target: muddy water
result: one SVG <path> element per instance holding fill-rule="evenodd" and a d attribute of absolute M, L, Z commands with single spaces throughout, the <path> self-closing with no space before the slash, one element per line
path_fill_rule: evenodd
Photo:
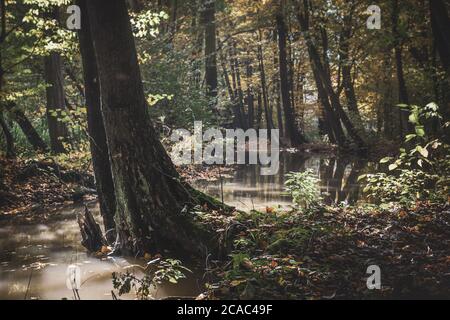
<path fill-rule="evenodd" d="M 80 243 L 80 237 L 76 217 L 76 212 L 82 212 L 83 208 L 77 207 L 61 210 L 59 219 L 45 224 L 7 225 L 0 225 L 0 299 L 73 299 L 73 292 L 66 287 L 66 269 L 71 264 L 77 264 L 81 270 L 82 285 L 79 294 L 82 299 L 111 299 L 112 282 L 111 277 L 112 272 L 123 272 L 124 268 L 137 262 L 120 258 L 106 258 L 102 260 L 88 256 Z M 312 169 L 321 180 L 321 190 L 327 202 L 354 201 L 358 199 L 359 189 L 356 179 L 366 164 L 357 161 L 341 160 L 319 157 L 307 157 L 297 154 L 283 153 L 281 159 L 279 174 L 272 176 L 260 176 L 258 166 L 239 166 L 233 177 L 224 178 L 222 185 L 219 181 L 213 182 L 197 182 L 195 186 L 210 194 L 220 198 L 223 190 L 224 201 L 243 210 L 262 209 L 268 206 L 277 206 L 290 207 L 291 199 L 282 191 L 286 172 Z M 202 276 L 191 275 L 176 285 L 166 285 L 154 290 L 153 297 L 160 298 L 171 296 L 195 296 L 201 293 Z M 134 294 L 120 297 L 122 299 L 135 299 Z M 98 214 L 98 209 L 93 208 L 94 213 Z"/>
<path fill-rule="evenodd" d="M 124 272 L 124 268 L 137 263 L 143 264 L 143 262 L 110 257 L 102 259 L 88 256 L 80 243 L 79 229 L 76 220 L 76 212 L 82 212 L 83 208 L 79 208 L 65 209 L 58 220 L 47 224 L 21 225 L 6 225 L 0 227 L 0 299 L 73 299 L 73 292 L 66 287 L 66 272 L 69 265 L 74 264 L 80 267 L 82 284 L 79 293 L 81 299 L 112 299 L 111 290 L 113 290 L 111 276 L 112 272 Z M 154 291 L 152 295 L 156 298 L 171 296 L 195 296 L 200 293 L 200 289 L 197 285 L 197 279 L 191 277 L 187 280 L 183 280 L 177 285 L 166 285 Z M 130 294 L 120 297 L 122 299 L 135 299 L 134 295 Z M 98 219 L 98 208 L 92 208 Z"/>
<path fill-rule="evenodd" d="M 279 207 L 288 208 L 292 206 L 292 200 L 284 189 L 285 175 L 290 172 L 297 172 L 311 169 L 320 180 L 320 188 L 322 196 L 327 204 L 344 202 L 353 203 L 361 198 L 360 189 L 357 179 L 367 167 L 367 162 L 361 160 L 332 158 L 323 156 L 312 156 L 285 152 L 280 154 L 280 167 L 278 173 L 272 176 L 264 176 L 259 173 L 261 169 L 258 165 L 237 166 L 235 174 L 231 177 L 223 177 L 222 181 L 204 182 L 200 181 L 195 184 L 198 188 L 221 199 L 223 194 L 224 202 L 241 210 L 263 210 L 267 207 Z"/>

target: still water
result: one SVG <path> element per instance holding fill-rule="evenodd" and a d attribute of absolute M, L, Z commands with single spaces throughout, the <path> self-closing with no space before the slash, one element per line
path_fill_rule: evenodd
<path fill-rule="evenodd" d="M 81 299 L 112 299 L 112 285 L 111 276 L 112 272 L 124 272 L 124 268 L 138 262 L 129 259 L 111 258 L 98 259 L 87 255 L 80 243 L 79 229 L 76 220 L 76 213 L 85 210 L 79 206 L 61 210 L 59 219 L 45 224 L 0 225 L 0 299 L 73 299 L 73 292 L 66 287 L 66 269 L 71 264 L 79 265 L 82 273 L 82 284 L 79 294 Z M 291 171 L 303 171 L 311 168 L 321 180 L 321 190 L 326 202 L 355 202 L 359 197 L 359 187 L 357 183 L 357 177 L 366 166 L 365 162 L 319 156 L 312 157 L 299 154 L 283 153 L 280 158 L 280 170 L 276 176 L 260 176 L 258 166 L 238 166 L 233 176 L 223 178 L 222 182 L 195 182 L 196 187 L 220 199 L 223 193 L 224 202 L 243 210 L 257 209 L 262 210 L 267 207 L 278 206 L 288 208 L 291 204 L 291 198 L 284 193 L 283 186 L 285 179 L 285 174 Z M 203 291 L 201 285 L 204 281 L 201 275 L 191 275 L 176 285 L 164 285 L 154 291 L 153 296 L 159 298 L 174 296 L 194 297 Z M 134 294 L 119 297 L 125 299 L 135 299 Z M 91 208 L 98 218 L 98 207 Z"/>
<path fill-rule="evenodd" d="M 367 160 L 339 158 L 322 156 L 314 156 L 296 153 L 289 153 L 285 152 L 280 154 L 280 166 L 278 174 L 271 176 L 264 176 L 260 174 L 260 165 L 237 166 L 233 178 L 223 177 L 223 184 L 218 181 L 200 181 L 196 183 L 196 187 L 220 199 L 223 193 L 224 202 L 241 210 L 263 210 L 267 207 L 281 207 L 287 209 L 292 206 L 292 198 L 284 191 L 284 183 L 286 179 L 286 174 L 290 172 L 299 172 L 311 169 L 320 180 L 320 188 L 322 196 L 326 204 L 346 202 L 352 204 L 361 198 L 360 187 L 357 180 L 362 171 L 367 169 Z"/>

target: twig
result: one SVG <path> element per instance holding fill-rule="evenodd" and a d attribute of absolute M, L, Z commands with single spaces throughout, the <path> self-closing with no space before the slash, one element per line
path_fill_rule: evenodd
<path fill-rule="evenodd" d="M 30 287 L 31 282 L 33 273 L 33 269 L 31 267 L 31 270 L 29 278 L 27 287 L 26 292 L 24 298 L 25 301 L 27 298 Z"/>

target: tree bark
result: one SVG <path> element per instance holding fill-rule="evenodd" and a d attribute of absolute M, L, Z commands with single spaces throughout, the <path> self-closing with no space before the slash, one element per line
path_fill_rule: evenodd
<path fill-rule="evenodd" d="M 392 0 L 392 14 L 391 18 L 392 22 L 392 31 L 394 39 L 394 50 L 397 76 L 399 96 L 399 103 L 402 104 L 409 105 L 409 98 L 405 80 L 404 75 L 403 63 L 402 50 L 403 52 L 402 42 L 398 29 L 398 25 L 400 9 L 399 10 L 398 0 Z M 409 112 L 406 110 L 400 109 L 400 120 L 401 130 L 405 136 L 411 128 L 411 125 L 408 120 Z"/>
<path fill-rule="evenodd" d="M 3 112 L 0 112 L 0 125 L 2 129 L 5 138 L 6 144 L 6 157 L 9 158 L 13 158 L 16 156 L 15 151 L 14 144 L 14 140 L 9 128 L 4 118 Z"/>
<path fill-rule="evenodd" d="M 450 20 L 447 6 L 443 0 L 429 0 L 430 5 L 430 9 L 432 30 L 433 34 L 439 54 L 441 62 L 443 66 L 446 71 L 448 76 L 450 76 Z"/>
<path fill-rule="evenodd" d="M 64 88 L 63 68 L 60 53 L 52 52 L 47 56 L 45 58 L 45 79 L 48 85 L 46 89 L 47 103 L 46 109 L 50 140 L 51 150 L 52 152 L 57 154 L 66 152 L 63 142 L 68 141 L 69 135 L 66 125 L 53 115 L 55 112 L 59 114 L 66 109 L 65 101 Z M 50 15 L 51 18 L 58 20 L 58 8 L 55 7 Z"/>
<path fill-rule="evenodd" d="M 344 17 L 344 21 L 343 30 L 341 34 L 340 43 L 340 54 L 342 74 L 342 82 L 344 90 L 345 95 L 347 100 L 348 112 L 349 110 L 352 119 L 357 123 L 358 129 L 362 130 L 362 121 L 361 116 L 359 110 L 351 73 L 352 67 L 352 62 L 350 59 L 350 41 L 352 34 L 352 19 L 353 13 L 355 9 L 355 2 L 352 0 L 351 11 L 349 14 Z"/>
<path fill-rule="evenodd" d="M 260 77 L 261 81 L 262 99 L 266 121 L 266 126 L 269 130 L 274 128 L 271 111 L 270 113 L 269 109 L 268 102 L 267 86 L 265 70 L 263 52 L 261 43 L 262 39 L 262 33 L 260 29 L 259 31 L 258 53 L 259 65 Z"/>
<path fill-rule="evenodd" d="M 287 41 L 286 30 L 286 26 L 284 20 L 283 14 L 279 13 L 276 17 L 277 29 L 278 33 L 279 61 L 280 82 L 282 103 L 287 137 L 289 140 L 291 145 L 298 146 L 306 142 L 306 139 L 300 131 L 296 123 L 296 117 L 291 102 L 289 78 L 288 77 L 286 45 Z"/>
<path fill-rule="evenodd" d="M 86 0 L 78 0 L 77 3 L 81 9 L 82 21 L 83 28 L 79 32 L 79 42 L 83 66 L 84 84 L 86 101 L 89 139 L 93 166 L 101 213 L 106 233 L 106 237 L 109 243 L 113 243 L 115 239 L 115 225 L 114 218 L 116 202 L 107 142 L 103 119 L 101 112 L 101 106 L 100 87 L 94 47 L 92 42 L 90 26 L 87 9 Z"/>
<path fill-rule="evenodd" d="M 329 68 L 323 65 L 318 51 L 311 36 L 309 28 L 309 5 L 307 0 L 303 0 L 303 8 L 300 8 L 297 2 L 297 18 L 304 36 L 313 70 L 315 70 L 317 77 L 321 83 L 318 87 L 322 86 L 329 99 L 331 106 L 334 110 L 336 118 L 340 118 L 347 131 L 350 136 L 358 146 L 360 148 L 365 148 L 366 144 L 359 134 L 341 105 L 338 95 L 334 91 L 330 77 L 327 71 Z"/>
<path fill-rule="evenodd" d="M 26 116 L 20 109 L 18 109 L 16 105 L 12 103 L 8 103 L 6 107 L 17 123 L 21 129 L 28 141 L 35 151 L 45 152 L 49 150 L 47 145 L 40 136 Z"/>
<path fill-rule="evenodd" d="M 221 59 L 222 72 L 226 85 L 230 99 L 232 107 L 233 117 L 234 115 L 233 123 L 234 128 L 241 127 L 244 120 L 241 110 L 240 106 L 237 104 L 237 100 L 236 93 L 231 84 L 226 65 L 226 58 L 221 53 Z"/>
<path fill-rule="evenodd" d="M 110 155 L 116 198 L 116 212 L 115 217 L 118 240 L 116 247 L 126 254 L 142 255 L 147 252 L 154 253 L 167 248 L 202 256 L 213 250 L 211 236 L 193 217 L 189 212 L 190 207 L 199 203 L 193 195 L 193 189 L 181 182 L 179 176 L 166 152 L 161 144 L 149 118 L 130 22 L 124 0 L 96 0 L 87 3 L 99 75 L 102 100 L 102 112 Z"/>
<path fill-rule="evenodd" d="M 280 84 L 279 69 L 278 72 L 273 72 L 272 81 L 272 96 L 273 94 L 272 102 L 274 102 L 277 118 L 277 123 L 279 131 L 280 138 L 284 139 L 285 133 L 282 108 L 281 103 L 281 88 Z M 279 53 L 275 51 L 273 61 L 274 67 L 279 66 Z M 277 46 L 278 36 L 278 32 L 275 27 L 274 32 L 274 39 L 273 39 Z"/>
<path fill-rule="evenodd" d="M 216 38 L 215 4 L 215 0 L 203 0 L 202 7 L 202 17 L 204 28 L 205 50 L 205 79 L 207 94 L 212 98 L 217 98 L 217 87 L 218 83 L 217 78 Z"/>
<path fill-rule="evenodd" d="M 247 86 L 246 99 L 248 110 L 248 128 L 254 128 L 255 117 L 254 96 L 253 88 L 252 84 L 253 68 L 251 60 L 249 56 L 246 61 L 246 74 Z"/>

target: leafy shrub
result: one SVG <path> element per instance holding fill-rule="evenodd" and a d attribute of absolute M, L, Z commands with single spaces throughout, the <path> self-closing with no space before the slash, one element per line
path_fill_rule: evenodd
<path fill-rule="evenodd" d="M 146 299 L 151 298 L 151 292 L 152 288 L 156 288 L 157 286 L 167 282 L 176 284 L 181 279 L 186 278 L 184 271 L 185 272 L 193 272 L 182 265 L 179 260 L 169 259 L 162 260 L 157 259 L 149 262 L 146 268 L 142 268 L 141 266 L 130 266 L 133 267 L 138 267 L 144 269 L 144 276 L 139 277 L 129 271 L 122 273 L 113 273 L 113 287 L 118 290 L 119 295 L 127 294 L 134 288 L 137 296 L 141 299 Z"/>
<path fill-rule="evenodd" d="M 309 169 L 303 172 L 293 172 L 286 174 L 287 179 L 285 182 L 285 188 L 288 193 L 292 196 L 294 205 L 301 207 L 309 208 L 320 203 L 322 199 L 320 192 L 320 181 L 311 169 Z"/>
<path fill-rule="evenodd" d="M 426 133 L 424 122 L 431 119 L 438 120 L 442 119 L 439 113 L 439 108 L 435 103 L 431 103 L 422 109 L 415 105 L 410 107 L 411 114 L 408 121 L 414 125 L 414 133 L 408 134 L 405 139 L 405 143 L 409 147 L 409 151 L 404 148 L 400 149 L 400 155 L 396 158 L 389 157 L 381 159 L 379 163 L 388 165 L 389 173 L 381 173 L 364 175 L 359 177 L 359 181 L 365 179 L 367 184 L 363 191 L 373 200 L 383 202 L 397 202 L 403 205 L 409 205 L 419 200 L 440 201 L 447 201 L 448 197 L 448 187 L 450 184 L 450 146 L 440 139 L 430 139 Z M 448 127 L 450 123 L 445 123 L 442 129 Z"/>

